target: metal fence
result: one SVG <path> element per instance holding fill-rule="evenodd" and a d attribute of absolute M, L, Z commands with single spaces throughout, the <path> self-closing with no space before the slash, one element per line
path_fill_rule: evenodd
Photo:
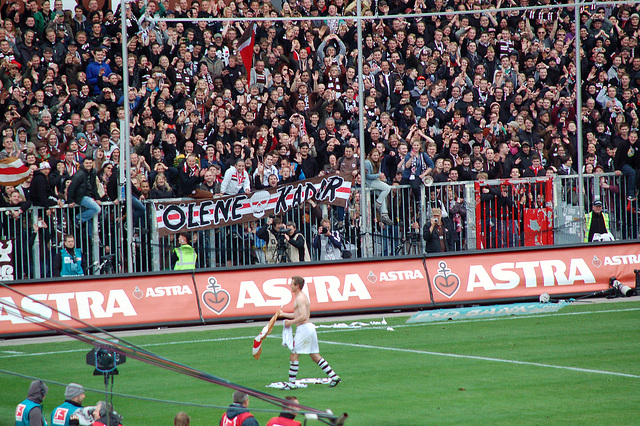
<path fill-rule="evenodd" d="M 584 194 L 578 193 L 578 176 L 439 183 L 423 187 L 417 195 L 407 186 L 393 186 L 388 200 L 389 212 L 393 225 L 387 225 L 380 220 L 371 191 L 365 190 L 366 204 L 371 220 L 364 225 L 361 220 L 359 188 L 354 188 L 345 209 L 334 206 L 308 203 L 285 214 L 283 221 L 294 221 L 305 238 L 313 260 L 319 260 L 319 253 L 310 247 L 322 218 L 329 218 L 342 237 L 344 257 L 359 258 L 384 258 L 425 253 L 424 235 L 434 208 L 439 208 L 452 234 L 452 243 L 448 251 L 468 251 L 488 248 L 503 249 L 515 247 L 582 243 L 584 236 L 584 219 L 594 199 L 601 199 L 610 218 L 610 231 L 616 239 L 638 239 L 638 201 L 628 200 L 622 188 L 623 177 L 612 174 L 584 175 Z M 16 208 L 0 209 L 0 239 L 12 241 L 12 261 L 1 266 L 3 280 L 16 280 L 53 277 L 55 255 L 61 251 L 64 234 L 72 234 L 86 261 L 88 275 L 128 272 L 128 250 L 132 251 L 134 272 L 171 270 L 171 253 L 178 246 L 176 236 L 158 237 L 153 214 L 153 202 L 146 202 L 146 213 L 133 229 L 133 245 L 128 247 L 124 204 L 102 203 L 102 214 L 78 227 L 74 222 L 81 212 L 80 207 L 67 207 L 50 209 L 32 208 L 20 215 Z M 192 244 L 198 253 L 197 268 L 221 268 L 231 266 L 249 266 L 265 263 L 265 242 L 256 236 L 256 230 L 265 224 L 265 218 L 248 223 L 192 233 Z M 583 198 L 582 211 L 579 203 L 581 194 Z"/>

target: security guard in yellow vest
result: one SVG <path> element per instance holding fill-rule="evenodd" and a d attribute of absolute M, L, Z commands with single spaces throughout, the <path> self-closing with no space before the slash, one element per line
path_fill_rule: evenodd
<path fill-rule="evenodd" d="M 596 233 L 601 235 L 610 232 L 609 214 L 603 213 L 603 205 L 601 199 L 595 199 L 592 204 L 592 211 L 585 215 L 586 223 L 586 234 L 585 232 L 584 242 L 592 242 Z"/>
<path fill-rule="evenodd" d="M 194 249 L 190 244 L 190 238 L 188 234 L 179 234 L 178 238 L 179 246 L 178 248 L 174 249 L 172 259 L 176 260 L 175 261 L 173 270 L 194 270 L 196 266 L 197 254 Z"/>

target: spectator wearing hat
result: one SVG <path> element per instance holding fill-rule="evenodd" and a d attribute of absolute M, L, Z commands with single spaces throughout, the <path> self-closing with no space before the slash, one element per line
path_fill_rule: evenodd
<path fill-rule="evenodd" d="M 65 398 L 65 402 L 57 407 L 53 409 L 51 416 L 51 426 L 60 425 L 69 426 L 71 416 L 77 415 L 84 416 L 82 412 L 82 403 L 85 398 L 85 393 L 82 385 L 75 383 L 71 383 L 66 387 L 64 396 Z"/>
<path fill-rule="evenodd" d="M 96 150 L 98 146 L 94 146 L 89 143 L 88 139 L 84 133 L 78 133 L 77 139 L 72 140 L 67 143 L 69 147 L 73 146 L 77 146 L 77 151 L 80 155 L 81 158 L 88 157 L 93 158 Z"/>
<path fill-rule="evenodd" d="M 230 53 L 230 49 L 224 44 L 224 40 L 222 34 L 216 33 L 213 40 L 213 45 L 215 48 L 215 54 L 222 62 L 225 67 L 229 65 Z M 215 75 L 219 75 L 219 72 L 216 72 Z"/>
<path fill-rule="evenodd" d="M 532 165 L 532 159 L 534 156 L 534 152 L 532 151 L 530 142 L 525 140 L 521 142 L 519 152 L 515 156 L 515 163 L 522 172 Z"/>
<path fill-rule="evenodd" d="M 603 213 L 603 202 L 599 199 L 595 199 L 592 204 L 592 208 L 591 212 L 587 213 L 585 217 L 586 223 L 586 233 L 584 238 L 584 242 L 589 242 L 594 241 L 595 234 L 599 234 L 601 235 L 609 233 L 610 229 L 609 215 L 607 213 Z"/>
<path fill-rule="evenodd" d="M 417 103 L 420 97 L 423 93 L 427 93 L 426 90 L 426 78 L 423 76 L 418 76 L 416 80 L 415 86 L 412 91 L 411 89 L 410 95 L 411 93 L 411 99 L 414 104 Z"/>
<path fill-rule="evenodd" d="M 61 141 L 66 147 L 69 143 L 69 142 L 76 139 L 76 137 L 73 126 L 69 120 L 64 126 L 62 129 Z"/>

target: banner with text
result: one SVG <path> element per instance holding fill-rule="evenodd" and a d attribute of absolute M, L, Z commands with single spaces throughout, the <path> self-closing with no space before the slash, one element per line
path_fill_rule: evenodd
<path fill-rule="evenodd" d="M 430 257 L 426 259 L 427 271 L 421 258 L 363 262 L 342 262 L 327 264 L 278 266 L 255 269 L 196 272 L 193 280 L 191 274 L 175 273 L 169 274 L 84 280 L 80 286 L 78 281 L 55 281 L 47 283 L 16 284 L 11 287 L 47 305 L 43 306 L 4 287 L 0 287 L 0 336 L 32 332 L 41 333 L 47 330 L 37 323 L 51 318 L 77 327 L 65 314 L 71 315 L 99 327 L 118 327 L 122 328 L 181 323 L 190 324 L 206 323 L 269 317 L 281 306 L 291 313 L 293 301 L 288 282 L 292 275 L 302 275 L 306 282 L 304 289 L 311 301 L 312 316 L 321 313 L 345 313 L 404 308 L 421 308 L 512 299 L 538 298 L 544 292 L 551 295 L 592 293 L 608 289 L 610 277 L 615 276 L 624 284 L 635 287 L 634 269 L 640 269 L 640 244 L 616 244 L 611 245 L 595 245 L 573 248 Z"/>
<path fill-rule="evenodd" d="M 257 191 L 252 193 L 210 199 L 196 200 L 189 202 L 162 202 L 154 204 L 159 237 L 181 232 L 205 230 L 240 223 L 249 222 L 270 214 L 279 215 L 298 207 L 311 200 L 345 207 L 350 195 L 351 187 L 350 177 L 334 174 L 322 177 L 318 177 L 276 187 Z"/>

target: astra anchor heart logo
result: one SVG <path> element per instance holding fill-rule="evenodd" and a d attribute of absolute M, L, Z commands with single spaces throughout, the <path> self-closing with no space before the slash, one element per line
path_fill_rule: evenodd
<path fill-rule="evenodd" d="M 450 269 L 447 268 L 447 263 L 442 260 L 439 264 L 438 274 L 434 276 L 433 283 L 437 290 L 448 298 L 452 298 L 456 293 L 460 286 L 460 279 L 456 274 L 452 274 Z"/>
<path fill-rule="evenodd" d="M 226 310 L 230 303 L 230 294 L 219 285 L 215 277 L 211 277 L 208 279 L 209 285 L 202 295 L 202 300 L 207 308 L 218 315 L 222 314 Z"/>
<path fill-rule="evenodd" d="M 141 290 L 137 285 L 134 290 L 133 295 L 136 299 L 140 300 L 143 296 L 143 292 Z"/>

